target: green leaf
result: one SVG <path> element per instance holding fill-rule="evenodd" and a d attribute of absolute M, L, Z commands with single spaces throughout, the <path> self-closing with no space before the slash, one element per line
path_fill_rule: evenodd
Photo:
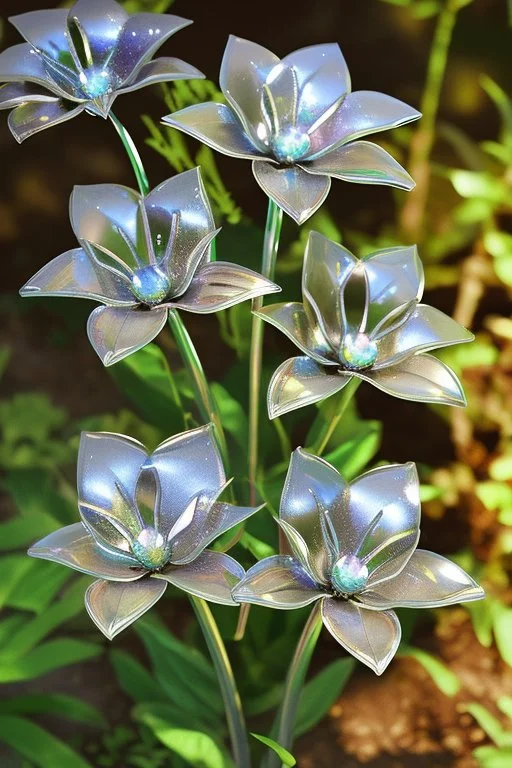
<path fill-rule="evenodd" d="M 28 720 L 18 717 L 1 715 L 0 720 L 0 740 L 17 751 L 39 768 L 87 768 L 91 768 L 90 764 L 62 741 Z"/>
<path fill-rule="evenodd" d="M 30 528 L 34 518 L 38 519 L 46 518 L 48 527 L 52 524 L 54 529 L 59 524 L 76 523 L 77 512 L 76 497 L 69 499 L 64 497 L 54 486 L 54 476 L 49 470 L 38 468 L 20 469 L 11 471 L 7 474 L 2 483 L 8 492 L 22 516 L 30 521 Z"/>
<path fill-rule="evenodd" d="M 296 765 L 296 760 L 290 752 L 275 741 L 268 737 L 252 732 L 251 735 L 252 736 L 275 752 L 281 760 L 284 765 L 291 768 Z"/>
<path fill-rule="evenodd" d="M 0 699 L 0 715 L 26 715 L 49 714 L 59 716 L 72 721 L 93 727 L 102 728 L 106 726 L 105 718 L 95 707 L 73 696 L 55 693 L 47 693 L 43 694 L 31 694 L 4 699 Z"/>
<path fill-rule="evenodd" d="M 473 755 L 481 768 L 510 768 L 512 761 L 512 747 L 504 748 L 498 748 L 490 746 L 483 746 L 473 750 Z"/>
<path fill-rule="evenodd" d="M 512 666 L 512 646 L 510 642 L 512 635 L 512 609 L 500 604 L 496 603 L 495 607 L 493 625 L 495 639 L 498 650 L 503 660 L 510 666 Z"/>
<path fill-rule="evenodd" d="M 335 466 L 345 479 L 349 480 L 361 473 L 378 451 L 381 442 L 382 424 L 378 421 L 359 421 L 353 425 L 352 430 L 346 429 L 345 435 L 339 447 L 326 456 L 327 461 Z"/>
<path fill-rule="evenodd" d="M 490 202 L 496 205 L 501 204 L 509 204 L 512 200 L 512 193 L 504 180 L 495 177 L 488 173 L 482 172 L 463 170 L 453 170 L 449 172 L 449 177 L 455 189 L 460 196 L 466 198 L 481 198 Z"/>
<path fill-rule="evenodd" d="M 512 696 L 502 696 L 496 702 L 498 707 L 507 717 L 512 718 Z"/>
<path fill-rule="evenodd" d="M 512 137 L 512 101 L 504 90 L 494 81 L 486 75 L 481 75 L 480 82 L 483 88 L 494 103 L 499 111 L 501 116 L 504 138 L 510 140 Z"/>
<path fill-rule="evenodd" d="M 428 673 L 439 689 L 447 696 L 451 697 L 457 694 L 460 689 L 460 683 L 456 675 L 438 659 L 421 649 L 407 646 L 400 650 L 400 655 L 411 657 L 418 661 Z"/>
<path fill-rule="evenodd" d="M 124 651 L 118 650 L 110 652 L 110 658 L 120 686 L 124 692 L 137 702 L 166 702 L 168 699 L 161 687 L 144 667 L 132 656 Z"/>
<path fill-rule="evenodd" d="M 238 445 L 245 451 L 248 439 L 248 420 L 244 410 L 238 401 L 221 385 L 217 382 L 212 382 L 210 386 L 213 396 L 219 410 L 223 427 L 228 432 L 234 437 Z"/>
<path fill-rule="evenodd" d="M 167 722 L 148 713 L 143 717 L 143 721 L 163 744 L 195 768 L 226 768 L 226 759 L 216 742 L 208 735 L 202 732 L 169 726 Z"/>
<path fill-rule="evenodd" d="M 168 700 L 165 702 L 161 701 L 140 703 L 133 709 L 133 715 L 135 719 L 151 727 L 153 723 L 157 722 L 161 724 L 165 722 L 168 727 L 175 728 L 189 728 L 190 724 L 190 715 L 181 707 L 175 704 L 171 704 Z"/>
<path fill-rule="evenodd" d="M 466 711 L 470 713 L 493 742 L 500 747 L 508 747 L 512 746 L 512 733 L 507 733 L 503 728 L 500 722 L 483 706 L 478 703 L 470 703 L 465 706 Z"/>
<path fill-rule="evenodd" d="M 298 736 L 312 729 L 316 724 L 320 722 L 340 696 L 341 692 L 348 681 L 356 664 L 355 660 L 351 658 L 343 658 L 335 661 L 327 666 L 310 681 L 304 687 L 300 697 L 297 712 L 295 730 L 295 735 Z"/>
<path fill-rule="evenodd" d="M 33 562 L 25 555 L 11 555 L 0 558 L 0 609 L 8 604 L 11 596 L 22 581 L 33 568 Z"/>
<path fill-rule="evenodd" d="M 96 657 L 102 653 L 102 647 L 92 643 L 69 638 L 63 638 L 49 641 L 40 645 L 23 657 L 19 659 L 5 661 L 0 661 L 0 683 L 17 682 L 37 678 L 54 670 L 80 662 L 86 661 Z"/>
<path fill-rule="evenodd" d="M 157 426 L 167 434 L 180 431 L 185 428 L 184 415 L 179 403 L 173 378 L 163 352 L 156 344 L 148 344 L 144 348 L 124 359 L 108 369 L 120 390 L 134 405 L 146 421 Z"/>

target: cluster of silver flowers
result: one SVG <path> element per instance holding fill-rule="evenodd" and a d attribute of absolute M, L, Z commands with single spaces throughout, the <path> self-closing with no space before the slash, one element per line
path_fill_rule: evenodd
<path fill-rule="evenodd" d="M 459 566 L 436 554 L 417 549 L 420 518 L 419 483 L 414 464 L 379 467 L 347 484 L 331 464 L 298 448 L 292 455 L 277 522 L 284 534 L 285 550 L 254 565 L 247 573 L 232 557 L 208 546 L 222 534 L 260 509 L 236 506 L 221 500 L 227 481 L 210 425 L 166 439 L 152 454 L 130 437 L 104 433 L 82 434 L 78 462 L 79 522 L 51 534 L 29 549 L 32 556 L 58 562 L 97 578 L 84 598 L 91 618 L 110 640 L 155 604 L 169 583 L 193 595 L 222 604 L 254 603 L 287 610 L 320 601 L 323 623 L 341 645 L 380 675 L 392 658 L 401 638 L 394 607 L 434 607 L 483 598 L 483 591 Z M 347 67 L 338 45 L 318 45 L 298 50 L 282 59 L 259 45 L 230 36 L 221 67 L 220 84 L 227 103 L 198 104 L 165 117 L 164 122 L 233 157 L 251 159 L 255 179 L 268 196 L 300 225 L 326 200 L 332 178 L 411 190 L 415 182 L 388 152 L 361 137 L 408 123 L 420 117 L 418 111 L 390 96 L 368 91 L 352 91 Z M 69 215 L 79 246 L 56 257 L 24 285 L 22 296 L 75 296 L 100 301 L 88 320 L 88 335 L 103 364 L 112 365 L 156 338 L 171 311 L 212 313 L 281 288 L 243 265 L 212 260 L 211 247 L 217 231 L 198 168 L 165 181 L 145 196 L 115 183 L 74 188 Z M 470 340 L 473 336 L 449 317 L 422 303 L 423 269 L 414 247 L 385 249 L 360 260 L 343 247 L 311 231 L 304 258 L 302 301 L 266 306 L 258 314 L 290 337 L 303 354 L 284 362 L 272 376 L 267 403 L 271 418 L 320 400 L 344 388 L 352 377 L 363 379 L 391 395 L 416 401 L 464 406 L 464 394 L 454 372 L 427 351 Z M 9 127 L 18 141 L 84 112 L 107 118 L 116 96 L 153 83 L 204 76 L 192 66 L 174 57 L 152 58 L 161 44 L 190 21 L 166 14 L 128 14 L 114 0 L 78 0 L 70 10 L 35 11 L 11 19 L 26 41 L 0 53 L 0 108 L 11 109 Z"/>

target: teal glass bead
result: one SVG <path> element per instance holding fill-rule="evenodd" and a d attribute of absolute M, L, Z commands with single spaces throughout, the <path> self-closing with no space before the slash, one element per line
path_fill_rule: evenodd
<path fill-rule="evenodd" d="M 347 334 L 343 341 L 340 356 L 340 360 L 347 369 L 352 370 L 361 370 L 372 366 L 377 358 L 378 350 L 376 342 L 372 340 L 364 333 L 359 333 L 355 334 Z"/>
<path fill-rule="evenodd" d="M 170 282 L 168 277 L 162 270 L 155 266 L 149 265 L 136 270 L 131 279 L 132 290 L 137 299 L 146 304 L 151 305 L 157 304 L 163 301 L 169 293 L 170 287 Z"/>
<path fill-rule="evenodd" d="M 273 152 L 277 160 L 286 164 L 291 164 L 302 158 L 308 152 L 311 143 L 308 134 L 294 127 L 289 127 L 279 132 L 274 138 L 272 142 L 272 146 Z"/>
<path fill-rule="evenodd" d="M 345 555 L 337 561 L 332 570 L 331 579 L 332 585 L 336 592 L 345 595 L 352 595 L 362 590 L 366 585 L 368 578 L 368 568 L 359 558 L 353 555 Z"/>
<path fill-rule="evenodd" d="M 132 544 L 131 547 L 133 554 L 146 569 L 150 570 L 156 570 L 162 567 L 166 562 L 169 554 L 163 537 L 154 527 L 147 527 L 142 530 Z"/>

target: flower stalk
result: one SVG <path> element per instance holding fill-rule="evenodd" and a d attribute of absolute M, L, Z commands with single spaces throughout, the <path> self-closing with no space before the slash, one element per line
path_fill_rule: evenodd
<path fill-rule="evenodd" d="M 249 391 L 249 433 L 248 458 L 250 495 L 251 503 L 255 503 L 256 497 L 256 484 L 258 468 L 259 438 L 258 428 L 259 424 L 263 342 L 264 328 L 262 320 L 253 314 L 252 326 L 250 356 Z M 269 199 L 268 209 L 263 247 L 261 272 L 263 276 L 273 280 L 282 225 L 283 211 L 273 200 Z M 253 312 L 261 310 L 263 304 L 263 297 L 257 297 L 253 302 Z"/>
<path fill-rule="evenodd" d="M 324 419 L 321 427 L 310 449 L 315 455 L 321 456 L 325 450 L 333 434 L 340 423 L 362 380 L 354 377 L 349 382 L 344 389 L 339 392 L 337 400 L 335 414 L 329 419 Z"/>
<path fill-rule="evenodd" d="M 250 768 L 251 762 L 245 722 L 240 698 L 228 656 L 223 641 L 212 613 L 207 603 L 202 599 L 191 596 L 190 600 L 203 634 L 216 670 L 225 706 L 225 710 L 233 749 L 233 754 L 237 768 Z"/>

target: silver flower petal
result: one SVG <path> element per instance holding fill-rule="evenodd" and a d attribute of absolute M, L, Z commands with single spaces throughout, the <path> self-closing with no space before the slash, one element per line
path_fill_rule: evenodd
<path fill-rule="evenodd" d="M 421 510 L 419 491 L 419 481 L 415 464 L 409 463 L 379 467 L 364 474 L 351 483 L 348 494 L 347 504 L 333 520 L 341 551 L 345 554 L 355 554 L 366 562 L 370 573 L 369 582 L 373 583 L 395 576 L 411 556 L 418 542 Z"/>
<path fill-rule="evenodd" d="M 116 47 L 109 61 L 109 66 L 122 82 L 130 78 L 134 72 L 138 72 L 143 65 L 147 64 L 149 60 L 169 37 L 178 31 L 190 25 L 193 21 L 173 15 L 146 12 L 134 14 L 126 19 L 120 31 Z M 192 67 L 192 71 L 186 77 L 204 76 Z M 96 0 L 102 7 L 103 19 L 106 11 L 103 7 L 103 0 Z M 87 3 L 91 0 L 83 0 Z"/>
<path fill-rule="evenodd" d="M 258 183 L 263 190 L 271 199 L 300 225 L 302 224 L 315 213 L 325 200 L 330 189 L 330 180 L 328 176 L 313 176 L 298 166 L 278 167 L 271 163 L 255 160 L 252 166 L 254 175 Z"/>
<path fill-rule="evenodd" d="M 205 550 L 193 561 L 183 565 L 170 565 L 160 572 L 152 574 L 152 578 L 164 580 L 188 593 L 209 601 L 221 604 L 230 605 L 236 604 L 231 595 L 233 589 L 243 577 L 245 572 L 241 565 L 231 557 L 226 554 L 209 550 Z"/>
<path fill-rule="evenodd" d="M 348 384 L 351 374 L 329 373 L 329 369 L 321 366 L 309 357 L 299 356 L 287 360 L 278 367 L 274 373 L 270 382 L 267 397 L 268 414 L 270 419 L 278 417 L 290 411 L 319 401 L 339 391 Z"/>
<path fill-rule="evenodd" d="M 71 119 L 84 110 L 84 105 L 80 104 L 71 109 L 64 105 L 63 101 L 36 101 L 38 102 L 25 103 L 15 108 L 8 116 L 8 125 L 15 139 L 20 143 L 31 136 L 45 129 L 66 121 Z"/>
<path fill-rule="evenodd" d="M 53 102 L 58 101 L 58 97 L 53 94 L 46 89 L 41 87 L 34 83 L 24 82 L 11 82 L 0 87 L 0 109 L 10 109 L 28 102 Z"/>
<path fill-rule="evenodd" d="M 334 361 L 328 356 L 332 355 L 332 350 L 319 328 L 312 325 L 303 305 L 297 301 L 266 306 L 254 314 L 277 328 L 291 339 L 299 348 L 303 352 L 314 360 L 323 365 L 339 365 L 338 361 Z"/>
<path fill-rule="evenodd" d="M 252 143 L 237 115 L 231 107 L 219 103 L 208 102 L 185 108 L 163 118 L 165 124 L 174 127 L 195 138 L 216 150 L 233 157 L 251 159 L 261 157 L 261 153 Z"/>
<path fill-rule="evenodd" d="M 298 92 L 297 103 L 297 117 L 299 124 L 309 126 L 309 134 L 315 135 L 314 127 L 328 117 L 350 90 L 351 85 L 349 71 L 341 51 L 337 44 L 321 44 L 303 48 L 289 54 L 282 60 L 282 64 L 288 67 L 293 67 L 296 75 Z"/>
<path fill-rule="evenodd" d="M 216 261 L 205 265 L 196 272 L 186 292 L 177 299 L 173 301 L 172 305 L 181 309 L 196 313 L 210 313 L 225 309 L 254 297 L 281 291 L 280 287 L 268 279 L 249 269 L 232 263 Z"/>
<path fill-rule="evenodd" d="M 173 565 L 180 565 L 189 562 L 197 557 L 214 539 L 242 522 L 260 510 L 264 505 L 257 507 L 241 507 L 218 501 L 211 502 L 210 498 L 207 503 L 201 503 L 201 497 L 199 497 L 190 524 L 175 536 L 171 538 L 171 561 Z"/>
<path fill-rule="evenodd" d="M 237 586 L 233 591 L 233 599 L 238 602 L 257 604 L 270 607 L 289 610 L 306 606 L 323 597 L 324 593 L 298 561 L 291 557 L 281 555 L 269 557 L 260 561 L 250 568 Z"/>
<path fill-rule="evenodd" d="M 150 85 L 170 81 L 186 79 L 203 79 L 204 75 L 196 68 L 181 59 L 174 57 L 160 57 L 143 65 L 129 82 L 117 90 L 118 95 L 131 92 Z"/>
<path fill-rule="evenodd" d="M 422 114 L 400 100 L 382 93 L 371 91 L 356 91 L 347 95 L 339 108 L 334 111 L 327 119 L 323 121 L 310 133 L 311 145 L 311 156 L 322 156 L 335 148 L 366 135 L 395 128 L 420 118 Z"/>
<path fill-rule="evenodd" d="M 341 245 L 334 242 L 317 232 L 311 231 L 307 242 L 304 259 L 302 279 L 302 286 L 305 309 L 312 322 L 316 322 L 322 329 L 325 337 L 330 341 L 333 349 L 339 349 L 343 332 L 344 319 L 341 314 L 340 307 L 340 298 L 342 287 L 346 282 L 352 271 L 359 262 L 353 254 Z"/>
<path fill-rule="evenodd" d="M 32 82 L 49 89 L 59 96 L 69 98 L 69 94 L 49 77 L 48 72 L 41 58 L 30 43 L 22 43 L 9 47 L 0 53 L 0 82 L 23 81 Z"/>
<path fill-rule="evenodd" d="M 114 514 L 110 514 L 107 510 L 90 506 L 82 502 L 79 506 L 82 522 L 89 532 L 100 546 L 112 550 L 130 553 L 130 545 L 132 544 L 134 536 L 131 531 L 120 522 L 116 513 L 118 509 L 114 509 Z M 137 520 L 137 515 L 132 515 L 133 520 Z M 142 526 L 138 526 L 140 531 Z"/>
<path fill-rule="evenodd" d="M 466 405 L 466 399 L 460 382 L 452 370 L 440 360 L 429 354 L 424 353 L 412 356 L 394 366 L 374 371 L 370 369 L 365 372 L 354 372 L 355 375 L 367 381 L 388 394 L 405 399 L 420 402 L 428 402 L 462 407 Z"/>
<path fill-rule="evenodd" d="M 299 166 L 311 174 L 326 175 L 355 183 L 376 184 L 391 186 L 409 191 L 414 188 L 415 182 L 400 164 L 385 150 L 376 144 L 364 141 L 356 141 L 332 150 L 310 161 L 302 161 Z"/>
<path fill-rule="evenodd" d="M 161 331 L 167 321 L 167 308 L 158 306 L 150 311 L 129 307 L 102 306 L 94 310 L 89 317 L 87 331 L 91 343 L 105 366 L 110 366 L 143 347 L 154 339 Z"/>
<path fill-rule="evenodd" d="M 360 661 L 368 666 L 379 676 L 383 673 L 395 654 L 401 639 L 401 628 L 396 614 L 392 611 L 374 611 L 368 610 L 352 601 L 343 601 L 335 599 L 324 599 L 322 603 L 322 615 L 323 623 L 335 639 L 350 653 Z"/>
<path fill-rule="evenodd" d="M 212 492 L 218 493 L 225 484 L 226 480 L 222 461 L 216 444 L 212 425 L 206 425 L 177 435 L 170 438 L 157 447 L 146 464 L 146 468 L 156 470 L 160 483 L 160 497 L 156 515 L 156 524 L 159 531 L 166 538 L 177 520 L 193 499 L 205 493 Z"/>
<path fill-rule="evenodd" d="M 392 607 L 432 608 L 485 598 L 485 593 L 467 573 L 453 562 L 435 553 L 417 549 L 399 575 L 374 587 L 368 587 L 360 596 L 363 603 L 370 608 L 380 610 Z"/>
<path fill-rule="evenodd" d="M 69 11 L 67 22 L 68 28 L 74 27 L 82 38 L 82 43 L 87 62 L 81 64 L 94 65 L 98 67 L 105 66 L 112 55 L 114 49 L 119 40 L 124 26 L 130 17 L 118 2 L 114 0 L 77 0 Z M 132 18 L 137 18 L 138 14 Z"/>
<path fill-rule="evenodd" d="M 99 546 L 81 523 L 76 523 L 60 529 L 50 534 L 35 544 L 29 549 L 28 554 L 33 557 L 47 560 L 65 565 L 75 570 L 110 581 L 129 582 L 139 579 L 146 573 L 138 561 L 126 554 L 113 552 Z"/>
<path fill-rule="evenodd" d="M 378 343 L 378 355 L 373 367 L 373 371 L 395 365 L 414 353 L 422 352 L 455 344 L 469 342 L 474 339 L 474 335 L 446 314 L 431 306 L 420 304 L 399 327 L 384 335 Z"/>
<path fill-rule="evenodd" d="M 255 146 L 263 151 L 267 137 L 267 129 L 262 117 L 261 108 L 262 88 L 272 70 L 279 62 L 279 58 L 264 47 L 241 38 L 230 35 L 223 57 L 220 73 L 220 87 L 229 103 L 237 113 L 239 119 L 252 140 Z"/>
<path fill-rule="evenodd" d="M 368 308 L 367 331 L 372 337 L 377 338 L 385 333 L 390 321 L 403 313 L 409 305 L 421 299 L 424 287 L 424 276 L 423 267 L 415 245 L 405 247 L 385 249 L 371 254 L 362 260 L 367 278 L 369 307 Z"/>
<path fill-rule="evenodd" d="M 127 282 L 111 271 L 104 268 L 97 263 L 94 258 L 81 248 L 77 248 L 61 254 L 43 267 L 19 290 L 22 297 L 37 296 L 66 296 L 79 298 L 94 299 L 107 304 L 116 305 L 131 305 L 135 303 L 133 295 L 128 286 Z"/>
<path fill-rule="evenodd" d="M 167 586 L 166 582 L 145 578 L 131 583 L 119 583 L 100 580 L 96 581 L 88 587 L 85 596 L 85 606 L 90 617 L 103 634 L 110 640 L 133 623 L 156 603 L 162 596 Z"/>
<path fill-rule="evenodd" d="M 135 269 L 140 265 L 137 253 L 137 232 L 138 214 L 141 197 L 137 192 L 125 186 L 114 184 L 75 186 L 70 199 L 70 219 L 75 234 L 78 240 L 96 244 L 113 253 L 130 267 Z M 147 253 L 143 253 L 144 261 L 148 261 Z"/>
<path fill-rule="evenodd" d="M 77 485 L 79 502 L 93 508 L 106 511 L 135 537 L 140 531 L 143 524 L 136 507 L 136 491 L 139 474 L 148 457 L 146 450 L 142 444 L 131 438 L 113 433 L 102 432 L 94 433 L 83 432 L 81 436 L 77 466 Z"/>
<path fill-rule="evenodd" d="M 10 17 L 9 21 L 28 42 L 39 51 L 43 52 L 53 59 L 60 60 L 69 50 L 69 39 L 67 28 L 68 9 L 53 9 L 33 11 Z"/>
<path fill-rule="evenodd" d="M 338 521 L 344 518 L 347 484 L 334 467 L 324 460 L 297 448 L 292 455 L 280 503 L 280 518 L 295 529 L 306 543 L 309 551 L 314 573 L 320 575 L 323 581 L 329 580 L 333 563 L 333 555 L 325 536 L 325 526 L 321 518 L 327 514 L 336 528 L 340 528 Z"/>

